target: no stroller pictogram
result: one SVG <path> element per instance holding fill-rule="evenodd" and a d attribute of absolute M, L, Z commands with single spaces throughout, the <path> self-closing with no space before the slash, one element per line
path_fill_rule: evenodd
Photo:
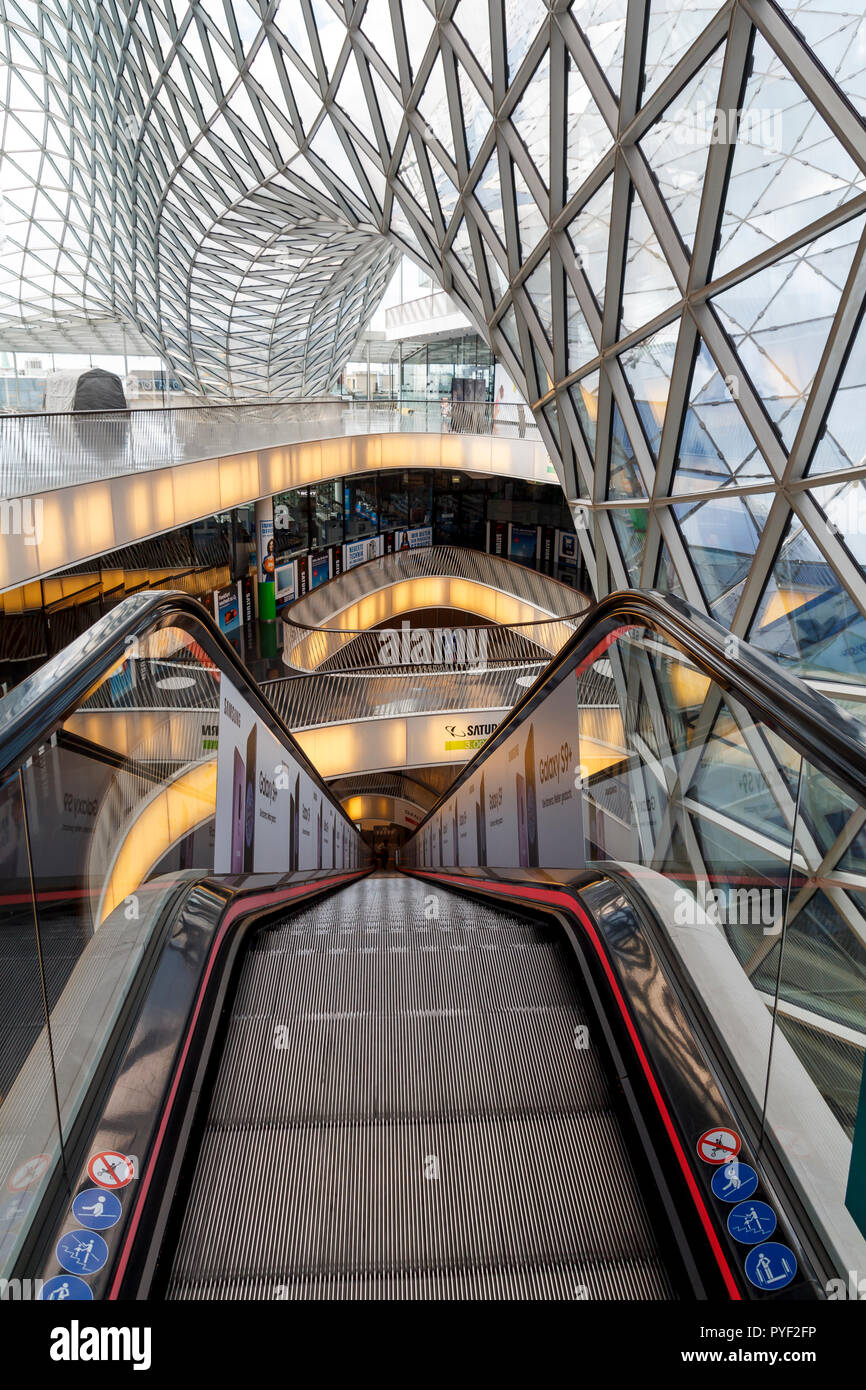
<path fill-rule="evenodd" d="M 701 1135 L 697 1143 L 697 1151 L 700 1158 L 708 1164 L 719 1164 L 727 1163 L 739 1153 L 741 1146 L 740 1136 L 736 1132 L 723 1127 L 707 1131 Z"/>

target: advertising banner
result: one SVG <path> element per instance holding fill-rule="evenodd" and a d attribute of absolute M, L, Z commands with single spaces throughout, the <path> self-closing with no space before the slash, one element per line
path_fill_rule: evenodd
<path fill-rule="evenodd" d="M 570 673 L 555 687 L 543 704 L 488 756 L 472 777 L 440 808 L 433 822 L 432 860 L 427 858 L 427 840 L 422 834 L 422 863 L 461 866 L 579 868 L 585 865 L 583 806 L 579 778 L 579 749 L 575 677 Z"/>
<path fill-rule="evenodd" d="M 241 613 L 241 603 L 238 584 L 232 584 L 214 592 L 213 597 L 213 606 L 214 616 L 218 626 L 223 633 L 228 633 L 238 629 L 242 626 Z"/>
<path fill-rule="evenodd" d="M 537 552 L 538 528 L 509 525 L 509 558 L 513 561 L 534 568 Z"/>
<path fill-rule="evenodd" d="M 379 535 L 345 543 L 342 548 L 344 570 L 348 570 L 371 559 L 377 558 L 384 553 L 384 537 Z"/>
<path fill-rule="evenodd" d="M 277 610 L 296 600 L 297 594 L 297 561 L 290 560 L 276 566 L 274 579 L 275 585 L 275 598 Z"/>
<path fill-rule="evenodd" d="M 309 589 L 314 589 L 331 578 L 331 556 L 330 549 L 310 554 L 307 559 L 309 579 Z"/>
<path fill-rule="evenodd" d="M 576 567 L 577 559 L 577 535 L 570 532 L 558 531 L 558 563 L 564 566 Z"/>
<path fill-rule="evenodd" d="M 396 552 L 419 548 L 431 547 L 433 543 L 433 531 L 431 526 L 405 530 L 398 530 L 393 533 L 393 548 Z"/>
<path fill-rule="evenodd" d="M 223 676 L 221 681 L 214 862 L 215 873 L 280 872 L 342 866 L 335 858 L 334 825 L 337 813 L 303 769 L 257 717 L 247 702 Z M 346 824 L 341 840 L 341 853 L 345 856 L 355 832 Z"/>

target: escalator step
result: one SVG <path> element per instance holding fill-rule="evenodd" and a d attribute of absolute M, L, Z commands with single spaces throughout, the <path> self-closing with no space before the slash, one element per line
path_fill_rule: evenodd
<path fill-rule="evenodd" d="M 196 1175 L 196 1198 L 188 1212 L 175 1266 L 174 1279 L 244 1277 L 281 1271 L 294 1276 L 521 1263 L 547 1264 L 589 1259 L 619 1260 L 654 1256 L 653 1238 L 614 1117 L 604 1111 L 562 1116 L 447 1122 L 210 1130 L 205 1137 Z"/>
<path fill-rule="evenodd" d="M 409 1012 L 398 1014 L 323 1014 L 290 1017 L 284 1025 L 269 1017 L 232 1017 L 222 1066 L 211 1104 L 209 1125 L 304 1123 L 531 1113 L 595 1109 L 609 1105 L 606 1081 L 594 1049 L 575 1045 L 585 1040 L 576 1031 L 584 1020 L 573 1008 L 559 1007 L 498 1012 Z M 514 1065 L 520 1053 L 532 1060 L 529 1066 Z"/>
<path fill-rule="evenodd" d="M 657 1258 L 594 1262 L 578 1261 L 546 1266 L 480 1266 L 474 1269 L 447 1268 L 440 1270 L 389 1271 L 380 1275 L 337 1274 L 303 1278 L 276 1276 L 256 1276 L 225 1279 L 176 1281 L 171 1297 L 178 1300 L 247 1300 L 251 1299 L 318 1300 L 542 1300 L 547 1301 L 670 1300 L 672 1293 L 665 1270 Z"/>
<path fill-rule="evenodd" d="M 168 1288 L 169 1298 L 669 1298 L 672 1291 L 655 1244 L 636 1168 L 625 1148 L 597 1051 L 575 1032 L 587 1026 L 569 949 L 555 925 L 540 925 L 442 891 L 433 895 L 439 915 L 429 918 L 429 887 L 403 878 L 367 879 L 257 935 L 243 965 Z"/>

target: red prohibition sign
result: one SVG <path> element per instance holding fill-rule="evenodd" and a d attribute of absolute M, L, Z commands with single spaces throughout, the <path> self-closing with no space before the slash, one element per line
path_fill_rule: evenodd
<path fill-rule="evenodd" d="M 697 1151 L 700 1158 L 708 1164 L 718 1165 L 728 1162 L 737 1156 L 741 1147 L 741 1139 L 737 1133 L 724 1127 L 719 1127 L 708 1131 L 701 1135 L 697 1143 Z"/>
<path fill-rule="evenodd" d="M 91 1180 L 103 1188 L 112 1189 L 123 1188 L 134 1178 L 133 1163 L 127 1156 L 115 1151 L 102 1151 L 93 1155 L 88 1162 L 87 1169 Z"/>

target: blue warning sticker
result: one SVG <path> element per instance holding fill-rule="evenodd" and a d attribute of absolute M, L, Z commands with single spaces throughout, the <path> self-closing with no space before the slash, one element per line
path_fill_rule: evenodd
<path fill-rule="evenodd" d="M 44 1301 L 78 1301 L 93 1300 L 93 1295 L 91 1288 L 80 1278 L 66 1274 L 53 1277 L 44 1282 L 39 1298 Z"/>
<path fill-rule="evenodd" d="M 797 1260 L 792 1251 L 785 1245 L 775 1242 L 769 1242 L 754 1247 L 748 1254 L 745 1261 L 745 1272 L 747 1277 L 754 1286 L 765 1291 L 771 1291 L 785 1287 L 793 1280 L 797 1272 Z"/>
<path fill-rule="evenodd" d="M 728 1218 L 728 1231 L 740 1243 L 753 1245 L 768 1239 L 776 1229 L 776 1214 L 768 1204 L 761 1201 L 747 1200 L 734 1207 Z"/>
<path fill-rule="evenodd" d="M 734 1203 L 744 1200 L 752 1196 L 757 1188 L 759 1179 L 756 1172 L 751 1166 L 735 1158 L 723 1167 L 716 1169 L 711 1184 L 714 1195 L 722 1201 Z"/>
<path fill-rule="evenodd" d="M 56 1248 L 56 1257 L 62 1268 L 68 1272 L 80 1275 L 89 1275 L 95 1273 L 103 1267 L 108 1257 L 108 1248 L 103 1238 L 93 1231 L 78 1230 L 69 1232 L 58 1241 Z"/>
<path fill-rule="evenodd" d="M 112 1227 L 119 1220 L 122 1210 L 120 1201 L 115 1194 L 100 1188 L 90 1188 L 78 1194 L 72 1203 L 72 1212 L 79 1224 L 92 1230 L 103 1230 Z"/>

